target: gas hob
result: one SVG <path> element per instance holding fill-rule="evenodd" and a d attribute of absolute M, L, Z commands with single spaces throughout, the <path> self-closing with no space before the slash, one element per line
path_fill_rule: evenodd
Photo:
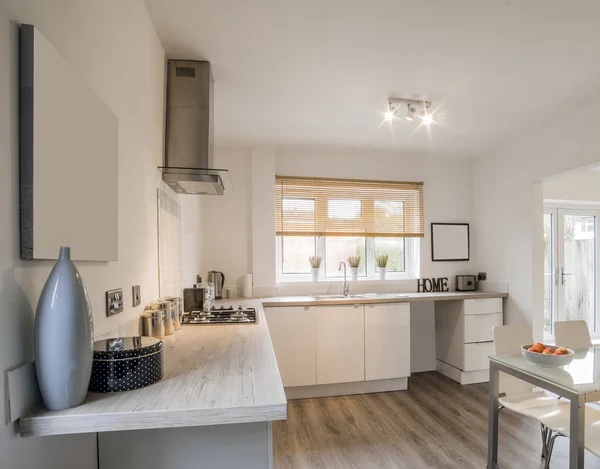
<path fill-rule="evenodd" d="M 218 308 L 212 308 L 208 311 L 194 311 L 184 314 L 182 323 L 185 325 L 200 325 L 223 324 L 253 324 L 258 322 L 258 314 L 254 308 L 245 308 L 240 305 L 235 310 L 233 306 L 226 307 L 222 306 Z"/>

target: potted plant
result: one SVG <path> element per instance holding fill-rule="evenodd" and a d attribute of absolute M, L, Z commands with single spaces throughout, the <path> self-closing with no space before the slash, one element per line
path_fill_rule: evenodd
<path fill-rule="evenodd" d="M 376 263 L 378 268 L 379 278 L 380 280 L 384 280 L 386 275 L 387 267 L 389 256 L 385 254 L 383 255 L 376 256 Z"/>
<path fill-rule="evenodd" d="M 348 256 L 348 261 L 350 273 L 351 280 L 354 281 L 358 280 L 358 271 L 361 258 L 360 256 L 350 256 L 349 258 Z"/>
<path fill-rule="evenodd" d="M 312 279 L 314 282 L 318 282 L 320 267 L 322 259 L 320 256 L 310 256 L 309 259 L 311 266 L 311 273 Z"/>

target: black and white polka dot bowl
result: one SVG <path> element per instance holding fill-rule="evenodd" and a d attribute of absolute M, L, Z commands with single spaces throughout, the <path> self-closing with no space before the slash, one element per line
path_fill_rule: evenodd
<path fill-rule="evenodd" d="M 164 374 L 163 359 L 163 341 L 152 337 L 123 337 L 96 341 L 94 345 L 94 352 L 91 378 L 88 391 L 99 393 L 129 391 L 148 386 L 162 379 Z"/>

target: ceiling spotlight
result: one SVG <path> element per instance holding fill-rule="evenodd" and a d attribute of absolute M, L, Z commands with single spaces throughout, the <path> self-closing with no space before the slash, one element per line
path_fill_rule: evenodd
<path fill-rule="evenodd" d="M 410 121 L 412 121 L 414 120 L 414 116 L 416 112 L 416 109 L 409 104 L 407 106 L 407 110 L 406 119 Z"/>
<path fill-rule="evenodd" d="M 390 111 L 388 111 L 384 113 L 384 117 L 385 121 L 390 122 L 393 120 L 394 116 L 394 112 Z"/>
<path fill-rule="evenodd" d="M 422 117 L 423 124 L 427 126 L 434 122 L 433 117 L 433 116 L 426 111 L 424 111 Z"/>

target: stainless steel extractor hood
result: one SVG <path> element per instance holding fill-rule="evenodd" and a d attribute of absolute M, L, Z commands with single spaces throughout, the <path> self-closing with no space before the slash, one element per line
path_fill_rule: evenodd
<path fill-rule="evenodd" d="M 167 85 L 165 165 L 159 168 L 162 172 L 162 178 L 176 193 L 185 194 L 222 195 L 226 189 L 232 188 L 231 180 L 228 170 L 213 168 L 213 82 L 210 63 L 203 61 L 177 60 L 168 60 Z"/>

